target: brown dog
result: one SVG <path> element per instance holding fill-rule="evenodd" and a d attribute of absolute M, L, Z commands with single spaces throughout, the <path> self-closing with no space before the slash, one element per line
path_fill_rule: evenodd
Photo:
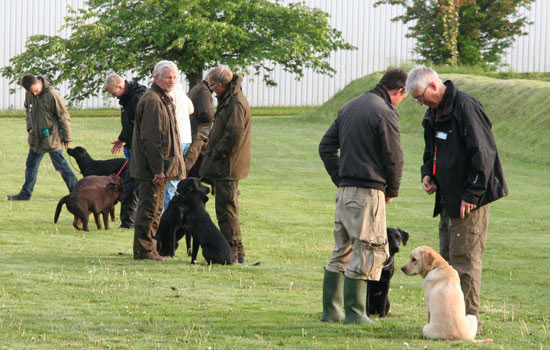
<path fill-rule="evenodd" d="M 426 246 L 421 246 L 414 249 L 411 253 L 409 262 L 400 269 L 408 276 L 419 274 L 425 279 L 423 284 L 428 316 L 428 324 L 423 327 L 423 332 L 426 337 L 433 339 L 460 340 L 474 340 L 477 329 L 477 318 L 473 315 L 465 315 L 465 309 L 464 296 L 460 286 L 460 280 L 457 272 L 441 255 L 431 248 Z"/>
<path fill-rule="evenodd" d="M 114 184 L 118 185 L 122 187 L 123 185 L 123 179 L 115 174 L 112 174 L 108 176 L 98 175 L 89 175 L 84 177 L 77 182 L 74 187 L 73 191 L 77 191 L 86 188 L 98 188 L 102 189 L 109 184 Z M 114 205 L 110 213 L 111 221 L 115 222 L 115 216 Z M 77 224 L 78 226 L 80 223 L 80 219 Z"/>
<path fill-rule="evenodd" d="M 101 230 L 101 225 L 99 219 L 99 214 L 103 214 L 103 220 L 106 230 L 109 230 L 108 221 L 108 214 L 113 210 L 114 206 L 120 199 L 122 189 L 121 185 L 109 183 L 104 188 L 91 187 L 87 187 L 72 192 L 68 195 L 61 198 L 57 206 L 54 218 L 54 223 L 57 223 L 63 204 L 66 204 L 67 210 L 74 215 L 73 226 L 75 229 L 89 231 L 88 222 L 90 213 L 93 213 L 97 228 Z M 81 221 L 83 226 L 81 229 L 78 222 Z"/>

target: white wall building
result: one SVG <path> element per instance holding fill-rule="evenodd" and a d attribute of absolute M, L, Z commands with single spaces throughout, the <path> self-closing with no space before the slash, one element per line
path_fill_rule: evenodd
<path fill-rule="evenodd" d="M 320 8 L 329 13 L 331 25 L 341 31 L 345 40 L 359 49 L 352 51 L 340 51 L 332 54 L 330 63 L 338 72 L 332 77 L 307 71 L 301 80 L 277 67 L 273 72 L 274 80 L 278 82 L 278 87 L 267 87 L 260 77 L 245 77 L 244 91 L 252 106 L 310 106 L 322 104 L 352 81 L 373 72 L 385 70 L 388 65 L 394 65 L 413 60 L 416 56 L 411 52 L 415 44 L 414 39 L 404 38 L 408 28 L 400 22 L 389 21 L 402 12 L 402 7 L 385 5 L 377 7 L 372 6 L 376 0 L 304 0 L 308 6 Z M 68 36 L 67 30 L 58 32 L 64 22 L 64 17 L 68 15 L 67 7 L 80 8 L 85 6 L 85 0 L 0 0 L 0 67 L 9 65 L 9 59 L 23 51 L 28 37 L 39 34 Z M 525 13 L 533 23 L 524 29 L 530 34 L 518 38 L 512 48 L 507 51 L 504 61 L 508 66 L 502 69 L 523 72 L 550 72 L 550 0 L 536 0 Z M 24 97 L 23 88 L 9 84 L 5 78 L 0 77 L 0 110 L 11 109 L 22 109 Z M 118 107 L 117 100 L 98 92 L 98 96 L 86 100 L 79 106 L 85 108 Z M 57 86 L 63 95 L 67 94 L 67 85 Z M 16 94 L 10 94 L 8 89 L 16 87 Z"/>

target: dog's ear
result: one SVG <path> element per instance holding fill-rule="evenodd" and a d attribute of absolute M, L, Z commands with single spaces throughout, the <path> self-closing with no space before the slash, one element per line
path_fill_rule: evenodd
<path fill-rule="evenodd" d="M 400 229 L 399 230 L 400 234 L 401 233 L 402 238 L 402 242 L 405 247 L 409 239 L 409 233 Z"/>
<path fill-rule="evenodd" d="M 425 250 L 421 252 L 422 256 L 422 263 L 424 271 L 428 271 L 433 269 L 434 268 L 434 264 L 436 260 L 436 256 L 434 254 L 431 250 Z"/>
<path fill-rule="evenodd" d="M 209 198 L 206 194 L 201 191 L 198 192 L 201 194 L 201 198 L 204 202 L 205 204 L 209 199 Z"/>

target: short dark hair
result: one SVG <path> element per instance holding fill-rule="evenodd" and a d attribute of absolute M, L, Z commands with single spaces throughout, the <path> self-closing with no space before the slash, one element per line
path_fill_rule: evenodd
<path fill-rule="evenodd" d="M 385 73 L 379 82 L 385 89 L 390 90 L 401 89 L 399 88 L 405 89 L 408 73 L 401 69 L 391 69 Z"/>
<path fill-rule="evenodd" d="M 29 90 L 31 86 L 32 86 L 38 83 L 38 79 L 35 75 L 29 74 L 22 76 L 21 84 L 25 90 Z"/>

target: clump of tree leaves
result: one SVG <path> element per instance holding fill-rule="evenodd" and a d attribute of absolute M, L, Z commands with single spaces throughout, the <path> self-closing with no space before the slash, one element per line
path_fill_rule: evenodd
<path fill-rule="evenodd" d="M 410 31 L 407 36 L 417 39 L 417 45 L 414 50 L 428 62 L 436 64 L 444 64 L 474 66 L 484 66 L 488 68 L 499 66 L 504 51 L 512 45 L 516 37 L 528 34 L 521 29 L 526 25 L 530 23 L 527 18 L 518 14 L 522 7 L 527 8 L 534 0 L 389 0 L 380 0 L 374 5 L 386 4 L 402 6 L 406 9 L 405 13 L 392 19 L 392 21 L 401 21 L 405 23 L 411 23 Z"/>
<path fill-rule="evenodd" d="M 327 13 L 300 3 L 282 4 L 278 0 L 88 0 L 84 9 L 71 9 L 62 29 L 70 33 L 69 37 L 37 35 L 29 38 L 24 52 L 10 59 L 10 65 L 1 69 L 1 74 L 13 83 L 18 82 L 21 76 L 28 73 L 46 75 L 57 83 L 68 81 L 70 91 L 69 102 L 79 101 L 97 94 L 101 89 L 106 74 L 110 72 L 132 72 L 138 80 L 148 75 L 150 66 L 154 62 L 163 59 L 174 61 L 192 86 L 202 78 L 203 71 L 220 64 L 224 64 L 245 74 L 261 74 L 268 85 L 276 85 L 269 75 L 277 63 L 285 70 L 302 78 L 305 68 L 323 74 L 334 74 L 335 70 L 329 64 L 330 53 L 339 49 L 345 50 L 356 49 L 342 38 L 341 32 L 330 26 Z"/>

